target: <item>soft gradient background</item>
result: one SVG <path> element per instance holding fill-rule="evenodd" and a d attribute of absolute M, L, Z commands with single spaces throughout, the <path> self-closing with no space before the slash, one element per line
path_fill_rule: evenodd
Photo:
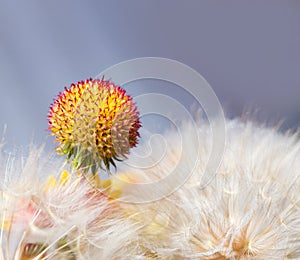
<path fill-rule="evenodd" d="M 76 81 L 94 76 L 111 65 L 129 59 L 145 56 L 158 56 L 174 59 L 189 65 L 205 77 L 213 88 L 223 105 L 228 116 L 240 116 L 247 108 L 258 109 L 258 117 L 264 120 L 277 119 L 284 119 L 283 128 L 300 127 L 300 0 L 259 0 L 245 1 L 237 0 L 217 1 L 213 0 L 199 1 L 152 0 L 102 1 L 53 0 L 49 1 L 28 0 L 24 1 L 8 1 L 0 0 L 0 126 L 8 125 L 6 136 L 8 145 L 27 145 L 34 135 L 35 143 L 41 143 L 48 134 L 46 117 L 49 106 L 53 99 L 64 86 Z M 127 90 L 133 94 L 153 90 L 158 91 L 161 83 L 149 84 L 145 82 Z M 178 93 L 177 98 L 185 102 L 183 95 Z M 177 91 L 169 90 L 176 95 Z"/>

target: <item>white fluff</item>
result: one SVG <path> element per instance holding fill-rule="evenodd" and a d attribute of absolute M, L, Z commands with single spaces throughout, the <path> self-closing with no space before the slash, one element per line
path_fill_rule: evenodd
<path fill-rule="evenodd" d="M 227 122 L 226 137 L 226 147 L 222 162 L 215 176 L 210 183 L 203 188 L 201 178 L 208 160 L 212 140 L 208 124 L 202 123 L 198 131 L 200 138 L 200 162 L 194 175 L 179 189 L 169 196 L 156 202 L 139 205 L 131 205 L 130 210 L 138 213 L 140 224 L 144 223 L 144 227 L 141 231 L 141 244 L 160 259 L 300 259 L 300 143 L 297 135 L 281 134 L 275 129 L 258 126 L 250 122 L 244 123 L 236 120 Z M 166 163 L 172 164 L 182 156 L 175 148 L 179 145 L 173 134 L 165 134 L 165 139 L 169 146 L 169 152 L 164 161 L 142 171 L 138 170 L 133 167 L 126 167 L 123 172 L 141 180 L 156 180 L 159 176 L 163 177 L 169 174 L 169 169 L 165 168 Z M 189 154 L 197 151 L 195 136 L 190 135 L 191 131 L 190 125 L 186 125 L 180 130 L 182 135 L 189 136 L 189 144 L 190 150 L 182 152 Z M 182 165 L 173 169 L 173 176 L 180 176 Z M 184 161 L 185 167 L 191 168 L 194 162 L 188 160 L 189 155 Z M 123 207 L 128 211 L 128 204 Z"/>
<path fill-rule="evenodd" d="M 59 185 L 45 192 L 45 183 L 48 176 L 53 175 L 58 176 L 66 165 L 44 156 L 41 149 L 32 149 L 26 159 L 19 156 L 1 157 L 0 236 L 0 259 L 19 259 L 25 243 L 41 242 L 46 244 L 44 259 L 282 259 L 300 259 L 300 143 L 297 135 L 279 133 L 276 129 L 258 126 L 250 122 L 245 123 L 235 120 L 226 122 L 226 146 L 222 161 L 215 175 L 208 184 L 203 187 L 201 180 L 209 157 L 213 141 L 209 125 L 203 121 L 197 130 L 200 143 L 196 146 L 196 136 L 191 134 L 195 130 L 189 123 L 179 129 L 188 150 L 183 150 L 176 131 L 170 131 L 163 136 L 167 145 L 167 149 L 158 143 L 155 147 L 155 153 L 143 161 L 144 165 L 152 165 L 143 169 L 135 167 L 137 160 L 133 156 L 120 167 L 119 173 L 113 177 L 113 189 L 122 188 L 122 197 L 117 200 L 110 200 L 98 191 L 94 190 L 86 180 L 74 176 L 65 186 Z M 131 182 L 154 182 L 171 174 L 173 177 L 167 185 L 153 188 L 153 192 L 167 190 L 176 182 L 176 176 L 180 176 L 183 170 L 192 168 L 196 163 L 191 158 L 199 151 L 198 163 L 193 175 L 179 188 L 175 189 L 173 193 L 158 200 L 143 204 L 126 203 L 126 198 L 136 196 L 141 190 L 132 190 L 129 184 L 121 183 L 117 180 L 127 175 Z M 57 245 L 65 236 L 69 240 L 64 249 L 58 250 Z M 24 218 L 29 203 L 34 203 L 34 210 Z M 10 229 L 4 228 L 6 219 L 10 221 Z"/>
<path fill-rule="evenodd" d="M 51 175 L 58 176 L 62 170 L 62 163 L 56 161 L 56 165 L 51 163 L 44 163 L 48 158 L 43 155 L 41 149 L 32 148 L 26 160 L 19 157 L 14 157 L 6 160 L 6 164 L 2 164 L 0 194 L 0 259 L 29 259 L 24 256 L 24 247 L 30 243 L 44 243 L 45 249 L 32 259 L 119 259 L 127 255 L 132 255 L 132 249 L 129 245 L 136 239 L 136 225 L 125 218 L 123 213 L 100 192 L 96 190 L 83 178 L 73 177 L 64 185 L 57 185 L 46 190 L 45 186 L 47 177 Z"/>

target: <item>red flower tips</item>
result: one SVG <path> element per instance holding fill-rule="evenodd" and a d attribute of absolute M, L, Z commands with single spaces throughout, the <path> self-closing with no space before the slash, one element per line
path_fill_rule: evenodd
<path fill-rule="evenodd" d="M 85 172 L 91 171 L 96 174 L 97 169 L 105 167 L 108 171 L 111 164 L 115 166 L 114 160 L 120 160 L 124 158 L 129 154 L 129 150 L 137 144 L 139 135 L 138 131 L 141 125 L 139 119 L 139 113 L 134 102 L 130 96 L 126 94 L 125 90 L 109 81 L 94 79 L 90 79 L 70 85 L 70 88 L 65 88 L 64 92 L 60 93 L 50 108 L 48 116 L 49 124 L 49 128 L 58 143 L 57 152 L 61 155 L 67 155 L 68 159 L 72 160 L 72 164 L 75 168 Z"/>

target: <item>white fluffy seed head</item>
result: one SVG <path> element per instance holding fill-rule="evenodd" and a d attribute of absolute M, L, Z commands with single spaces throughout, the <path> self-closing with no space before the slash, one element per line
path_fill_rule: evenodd
<path fill-rule="evenodd" d="M 199 259 L 271 259 L 300 258 L 300 163 L 299 159 L 300 151 L 300 144 L 297 135 L 282 134 L 271 128 L 261 127 L 249 122 L 244 124 L 236 120 L 227 122 L 226 137 L 226 146 L 222 161 L 215 176 L 208 185 L 202 188 L 201 181 L 209 157 L 212 141 L 209 125 L 202 124 L 198 131 L 200 138 L 200 146 L 195 148 L 196 136 L 190 135 L 190 126 L 184 126 L 181 130 L 181 134 L 190 137 L 189 142 L 190 152 L 196 152 L 199 148 L 201 157 L 195 173 L 182 187 L 169 196 L 154 203 L 131 205 L 130 211 L 138 213 L 135 220 L 145 224 L 141 230 L 142 244 L 146 248 L 160 259 L 167 259 L 171 257 Z M 158 163 L 152 167 L 141 172 L 133 167 L 126 167 L 124 173 L 146 180 L 156 180 L 159 176 L 164 177 L 168 171 Z M 172 160 L 181 153 L 176 152 L 178 144 L 169 133 L 165 139 L 173 153 L 163 160 Z M 181 167 L 174 168 L 173 176 L 181 175 Z M 185 160 L 186 167 L 191 167 L 191 161 Z M 127 204 L 124 209 L 128 210 Z"/>
<path fill-rule="evenodd" d="M 1 159 L 6 162 L 1 170 L 0 203 L 0 259 L 100 259 L 119 259 L 124 256 L 131 255 L 134 248 L 131 244 L 136 238 L 136 225 L 125 217 L 124 213 L 118 210 L 118 205 L 101 192 L 94 189 L 86 179 L 71 175 L 55 184 L 46 182 L 48 177 L 58 176 L 62 170 L 61 163 L 57 162 L 49 167 L 49 163 L 44 164 L 43 161 L 47 161 L 41 149 L 32 148 L 26 160 L 18 155 L 5 160 L 3 153 Z"/>
<path fill-rule="evenodd" d="M 122 202 L 130 192 L 136 193 L 127 189 L 126 185 L 121 187 L 123 194 L 119 200 L 112 200 L 93 188 L 86 180 L 73 176 L 64 183 L 45 188 L 46 178 L 51 175 L 58 176 L 62 170 L 62 164 L 44 156 L 41 149 L 32 149 L 26 160 L 19 156 L 11 156 L 8 161 L 1 158 L 0 235 L 0 259 L 19 259 L 23 253 L 37 251 L 37 256 L 46 259 L 288 259 L 300 259 L 300 160 L 300 143 L 296 135 L 278 133 L 276 129 L 258 126 L 252 123 L 243 123 L 237 121 L 227 121 L 225 150 L 222 161 L 214 177 L 204 188 L 201 182 L 211 152 L 213 140 L 209 125 L 204 122 L 196 129 L 200 146 L 196 146 L 195 136 L 190 134 L 195 130 L 188 124 L 179 129 L 188 150 L 183 150 L 175 132 L 169 132 L 163 136 L 168 147 L 162 162 L 154 163 L 165 147 L 156 145 L 155 154 L 146 160 L 152 167 L 140 169 L 134 167 L 135 160 L 129 158 L 128 165 L 116 178 L 124 178 L 124 173 L 131 182 L 153 182 L 165 177 L 171 173 L 174 177 L 179 176 L 184 168 L 191 169 L 195 164 L 191 155 L 199 152 L 198 163 L 193 175 L 179 188 L 170 195 L 151 203 L 138 204 Z M 118 183 L 113 180 L 112 185 Z M 175 164 L 180 160 L 180 165 Z"/>

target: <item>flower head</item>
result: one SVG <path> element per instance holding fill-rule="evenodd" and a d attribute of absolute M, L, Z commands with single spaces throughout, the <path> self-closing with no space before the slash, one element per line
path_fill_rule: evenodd
<path fill-rule="evenodd" d="M 115 166 L 114 160 L 119 160 L 125 158 L 129 154 L 129 150 L 137 144 L 139 135 L 138 130 L 141 125 L 139 119 L 139 114 L 135 104 L 130 96 L 126 94 L 125 90 L 103 79 L 90 79 L 73 84 L 69 88 L 65 88 L 64 92 L 60 93 L 50 108 L 48 116 L 49 124 L 49 128 L 58 143 L 57 152 L 61 155 L 67 155 L 68 160 L 72 158 L 72 163 L 75 168 L 85 172 L 91 170 L 93 174 L 100 168 L 104 166 L 108 171 L 111 164 Z"/>

